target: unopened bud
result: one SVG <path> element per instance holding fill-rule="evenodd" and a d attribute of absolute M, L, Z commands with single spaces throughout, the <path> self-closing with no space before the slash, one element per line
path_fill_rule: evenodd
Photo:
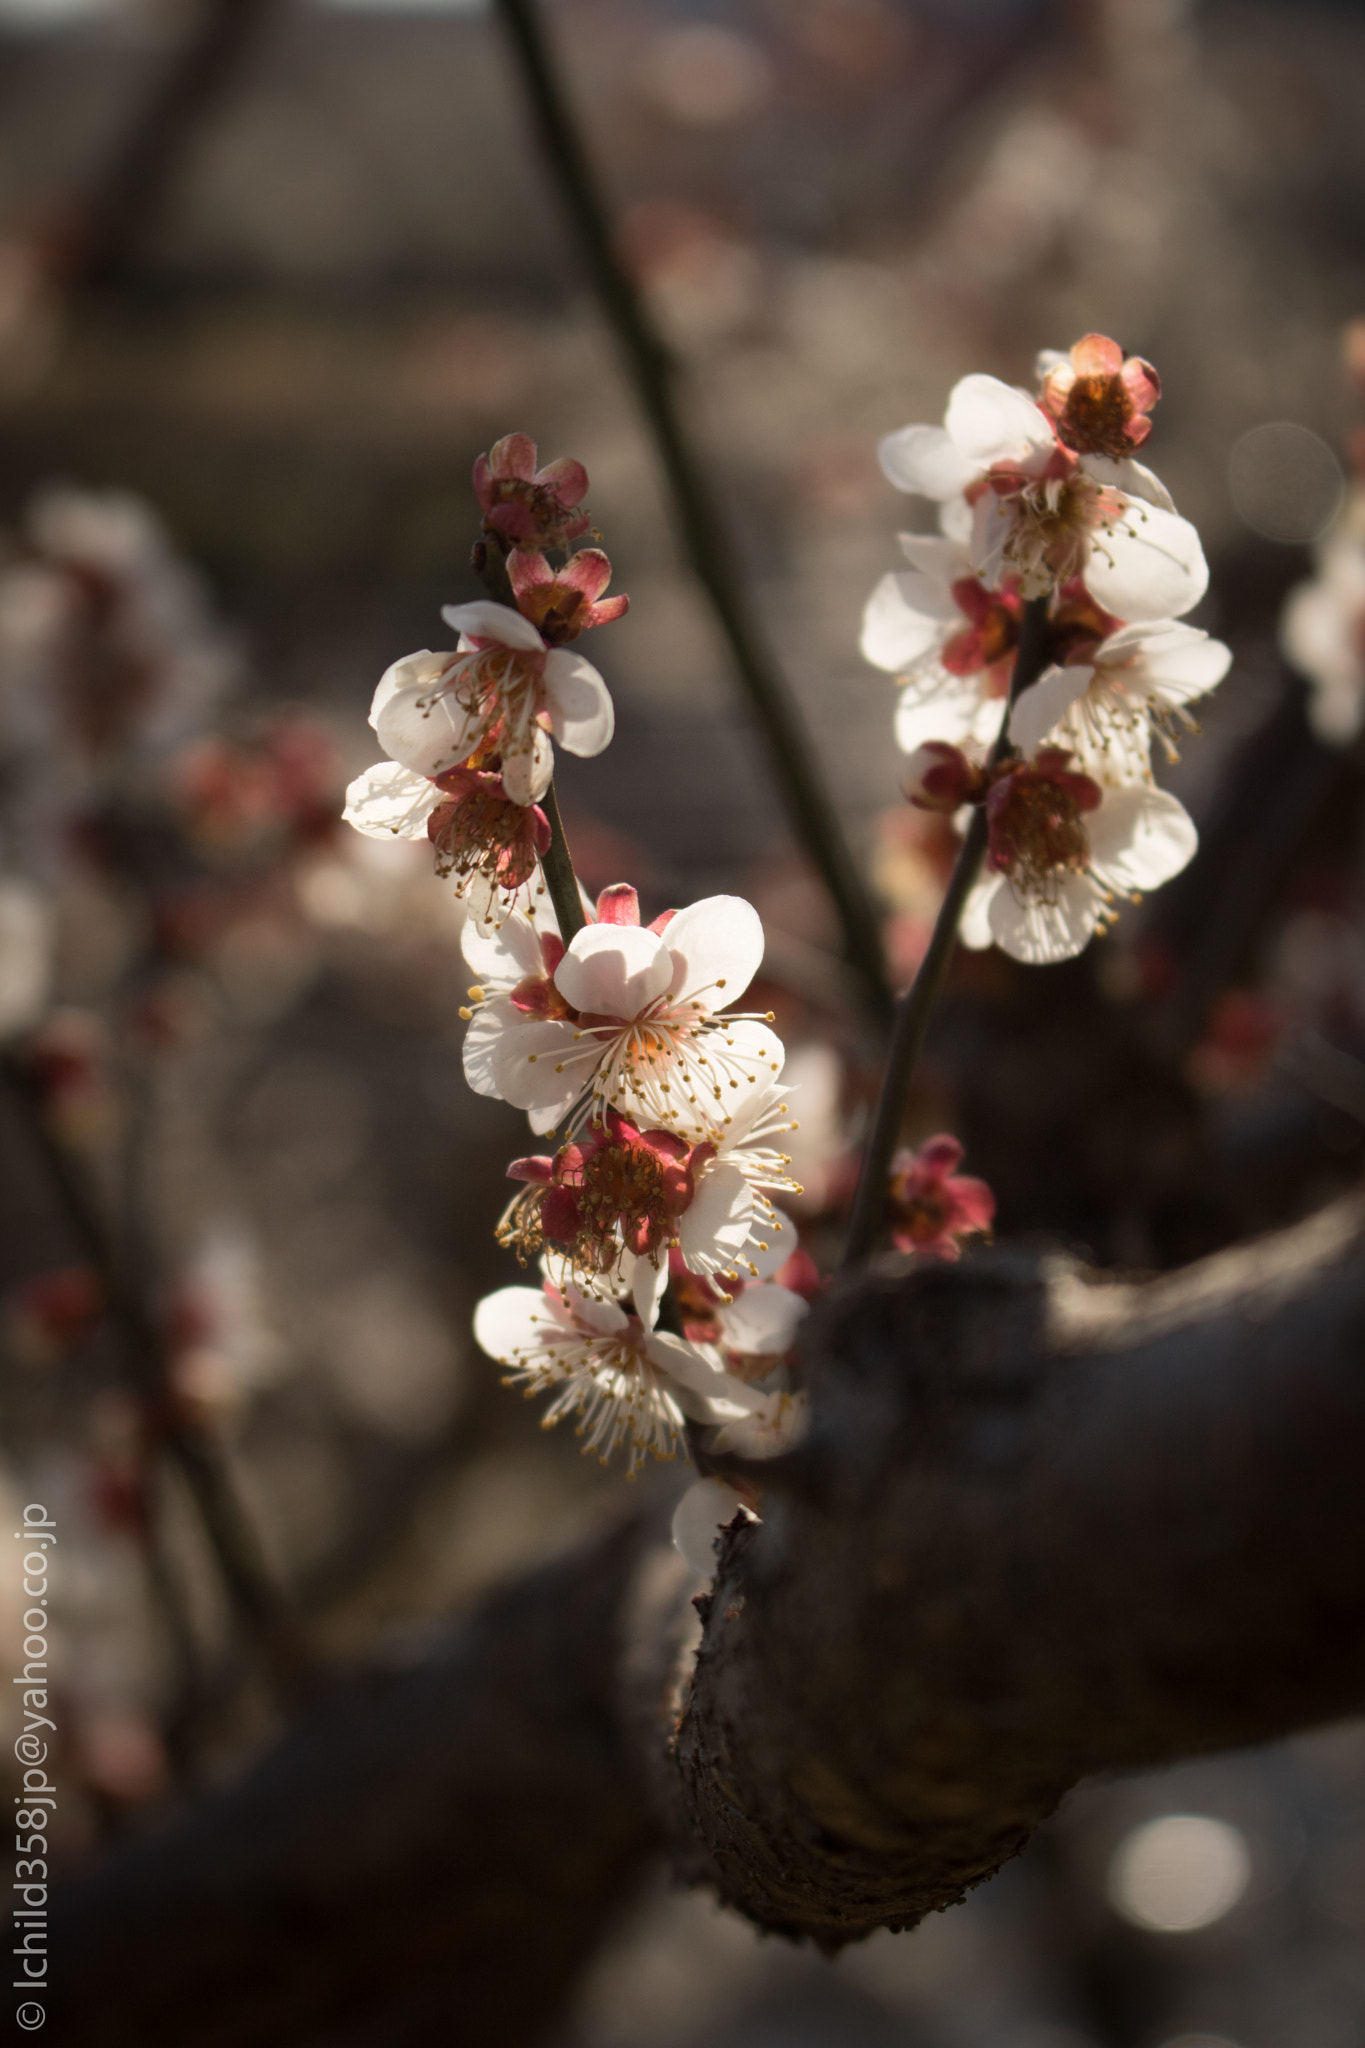
<path fill-rule="evenodd" d="M 903 788 L 908 800 L 917 808 L 951 815 L 964 804 L 979 801 L 986 791 L 987 779 L 982 769 L 972 762 L 960 748 L 945 742 L 927 742 L 918 747 L 910 756 Z"/>

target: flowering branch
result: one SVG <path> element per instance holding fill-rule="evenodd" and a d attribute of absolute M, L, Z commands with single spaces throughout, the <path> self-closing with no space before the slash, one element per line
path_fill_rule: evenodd
<path fill-rule="evenodd" d="M 863 1261 L 875 1247 L 885 1215 L 888 1192 L 888 1176 L 912 1075 L 957 946 L 961 916 L 979 875 L 987 844 L 987 812 L 981 803 L 974 810 L 936 919 L 930 941 L 911 986 L 898 1002 L 892 1041 L 873 1125 L 865 1153 L 843 1256 L 845 1268 Z M 1022 692 L 1037 681 L 1046 659 L 1049 596 L 1045 594 L 1026 603 L 1004 715 L 987 764 L 995 768 L 1014 752 L 1009 739 L 1010 715 Z"/>
<path fill-rule="evenodd" d="M 615 251 L 608 215 L 542 32 L 536 0 L 498 0 L 499 13 L 522 80 L 542 152 L 578 237 L 583 261 L 600 306 L 615 335 L 667 481 L 683 546 L 730 649 L 737 677 L 768 749 L 772 771 L 795 840 L 808 852 L 828 890 L 842 927 L 844 953 L 857 974 L 865 1008 L 881 1027 L 890 1020 L 891 1004 L 875 913 L 813 760 L 811 748 L 779 668 L 744 600 L 718 504 L 684 430 L 673 390 L 670 359 Z"/>

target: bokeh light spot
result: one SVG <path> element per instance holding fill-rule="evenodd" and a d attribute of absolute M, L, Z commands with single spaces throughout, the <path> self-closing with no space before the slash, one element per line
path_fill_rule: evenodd
<path fill-rule="evenodd" d="M 1251 1876 L 1251 1858 L 1244 1835 L 1230 1824 L 1207 1816 L 1169 1815 L 1137 1827 L 1120 1843 L 1110 1866 L 1107 1889 L 1111 1903 L 1130 1922 L 1149 1931 L 1167 1933 L 1188 1932 L 1207 1927 L 1226 1915 L 1242 1897 Z"/>
<path fill-rule="evenodd" d="M 1262 424 L 1241 435 L 1232 448 L 1228 464 L 1228 486 L 1235 508 L 1245 523 L 1266 538 L 1284 544 L 1303 544 L 1321 533 L 1337 513 L 1343 492 L 1343 473 L 1336 455 L 1316 433 L 1294 422 L 1282 421 Z"/>

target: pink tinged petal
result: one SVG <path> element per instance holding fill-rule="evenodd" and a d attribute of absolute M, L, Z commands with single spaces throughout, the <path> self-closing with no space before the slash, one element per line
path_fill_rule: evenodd
<path fill-rule="evenodd" d="M 478 1302 L 473 1321 L 475 1340 L 490 1357 L 504 1364 L 514 1363 L 518 1354 L 539 1349 L 546 1331 L 553 1327 L 543 1293 L 538 1289 L 514 1286 L 499 1290 Z"/>
<path fill-rule="evenodd" d="M 1087 821 L 1091 848 L 1091 871 L 1107 886 L 1123 893 L 1156 888 L 1183 870 L 1197 850 L 1198 836 L 1192 820 L 1178 800 L 1167 792 L 1149 788 L 1125 788 L 1108 792 L 1099 810 Z"/>
<path fill-rule="evenodd" d="M 635 1310 L 646 1330 L 653 1330 L 657 1321 L 661 1302 L 668 1285 L 668 1262 L 665 1256 L 656 1263 L 644 1257 L 637 1260 L 632 1280 L 631 1293 Z"/>
<path fill-rule="evenodd" d="M 534 482 L 550 489 L 562 507 L 567 509 L 578 505 L 586 494 L 589 487 L 588 473 L 582 464 L 572 457 L 560 457 L 534 474 Z"/>
<path fill-rule="evenodd" d="M 878 459 L 884 474 L 898 489 L 939 500 L 955 498 L 977 475 L 981 466 L 964 457 L 944 427 L 916 423 L 884 437 L 878 445 Z"/>
<path fill-rule="evenodd" d="M 991 909 L 996 896 L 1003 885 L 1003 876 L 990 875 L 977 882 L 968 897 L 959 926 L 959 937 L 963 945 L 972 950 L 985 950 L 995 942 L 990 916 Z"/>
<path fill-rule="evenodd" d="M 591 602 L 597 600 L 610 581 L 612 570 L 610 559 L 601 549 L 585 548 L 574 553 L 559 573 L 559 582 L 580 591 Z"/>
<path fill-rule="evenodd" d="M 1113 487 L 1132 497 L 1171 513 L 1176 510 L 1172 497 L 1157 475 L 1148 467 L 1130 458 L 1115 461 L 1099 456 L 1084 456 L 1081 465 L 1086 473 L 1099 482 Z"/>
<path fill-rule="evenodd" d="M 557 988 L 576 1010 L 598 1016 L 631 1019 L 667 992 L 673 971 L 673 960 L 663 939 L 636 926 L 592 925 L 576 935 L 554 975 Z"/>
<path fill-rule="evenodd" d="M 1049 452 L 1057 445 L 1050 423 L 1031 397 L 991 376 L 978 373 L 962 378 L 953 389 L 945 417 L 945 427 L 961 456 L 979 470 L 1001 461 L 1029 461 L 1038 451 Z"/>
<path fill-rule="evenodd" d="M 1007 883 L 998 889 L 991 902 L 989 916 L 992 936 L 1002 951 L 1025 964 L 1042 965 L 1072 957 L 1082 952 L 1097 928 L 1101 906 L 1099 891 L 1089 876 L 1068 875 L 1058 884 L 1056 900 L 1048 903 L 1031 896 L 1019 898 Z"/>
<path fill-rule="evenodd" d="M 918 1168 L 922 1174 L 934 1179 L 940 1179 L 952 1174 L 964 1157 L 964 1147 L 958 1139 L 945 1133 L 928 1140 L 912 1158 L 912 1166 Z"/>
<path fill-rule="evenodd" d="M 488 600 L 477 600 L 463 605 L 442 607 L 442 618 L 449 626 L 472 639 L 495 641 L 514 650 L 543 652 L 546 644 L 536 627 L 520 613 L 507 606 Z"/>
<path fill-rule="evenodd" d="M 900 692 L 894 722 L 895 741 L 902 752 L 913 755 L 919 747 L 937 740 L 957 745 L 973 737 L 983 702 L 979 679 L 953 677 L 935 670 L 925 678 L 915 678 Z M 1004 708 L 997 701 L 991 705 L 991 722 L 997 731 Z"/>
<path fill-rule="evenodd" d="M 1095 668 L 1086 664 L 1050 669 L 1022 694 L 1011 712 L 1009 734 L 1014 747 L 1030 755 L 1066 714 L 1085 694 L 1094 678 Z"/>
<path fill-rule="evenodd" d="M 951 1190 L 955 1209 L 954 1230 L 988 1231 L 993 1223 L 996 1211 L 996 1199 L 988 1184 L 971 1176 L 962 1176 L 954 1178 Z"/>
<path fill-rule="evenodd" d="M 626 884 L 610 885 L 599 893 L 596 906 L 597 921 L 602 924 L 640 926 L 638 895 L 633 886 Z"/>
<path fill-rule="evenodd" d="M 556 580 L 554 571 L 543 554 L 526 550 L 515 550 L 508 559 L 506 564 L 508 577 L 515 595 L 519 598 L 525 591 L 552 583 Z"/>
<path fill-rule="evenodd" d="M 524 730 L 515 746 L 505 740 L 502 773 L 504 789 L 511 802 L 524 806 L 534 805 L 545 793 L 553 774 L 553 750 L 549 734 L 537 723 Z"/>
<path fill-rule="evenodd" d="M 367 837 L 417 839 L 425 837 L 427 821 L 435 807 L 444 799 L 433 783 L 391 760 L 376 764 L 347 786 L 344 820 Z"/>
<path fill-rule="evenodd" d="M 479 743 L 487 723 L 482 716 L 464 711 L 451 691 L 418 687 L 401 690 L 389 699 L 375 721 L 378 737 L 387 754 L 420 776 L 434 776 L 468 758 Z"/>
<path fill-rule="evenodd" d="M 1195 527 L 1176 514 L 1131 501 L 1109 526 L 1099 529 L 1092 537 L 1084 575 L 1087 588 L 1108 610 L 1130 621 L 1173 619 L 1196 605 L 1208 586 L 1208 569 Z"/>
<path fill-rule="evenodd" d="M 672 992 L 677 1003 L 699 998 L 706 1009 L 718 1010 L 729 1006 L 743 994 L 761 964 L 764 948 L 763 927 L 757 911 L 744 900 L 727 894 L 705 898 L 680 911 L 667 927 L 666 944 L 672 959 Z"/>
<path fill-rule="evenodd" d="M 752 1190 L 739 1168 L 723 1160 L 715 1160 L 699 1177 L 694 1198 L 679 1220 L 679 1246 L 690 1270 L 703 1270 L 719 1262 L 728 1266 L 738 1256 L 748 1239 L 753 1219 L 754 1201 Z"/>
<path fill-rule="evenodd" d="M 492 447 L 487 458 L 489 470 L 495 476 L 502 479 L 531 480 L 535 474 L 537 453 L 536 444 L 527 434 L 514 432 L 500 438 Z"/>
<path fill-rule="evenodd" d="M 520 981 L 543 972 L 540 931 L 529 919 L 515 912 L 495 931 L 467 919 L 460 939 L 464 958 L 480 984 L 513 986 Z"/>
<path fill-rule="evenodd" d="M 1124 361 L 1122 348 L 1109 337 L 1092 332 L 1072 346 L 1070 360 L 1077 373 L 1082 376 L 1114 376 L 1122 370 Z"/>
<path fill-rule="evenodd" d="M 943 639 L 945 622 L 916 609 L 912 599 L 912 587 L 923 581 L 901 572 L 890 572 L 879 581 L 865 605 L 859 644 L 863 658 L 882 669 L 893 671 L 906 667 Z"/>
<path fill-rule="evenodd" d="M 740 1514 L 753 1519 L 739 1494 L 726 1481 L 707 1479 L 694 1483 L 683 1496 L 674 1513 L 671 1532 L 673 1544 L 685 1561 L 698 1576 L 708 1581 L 716 1575 L 719 1533 Z"/>
<path fill-rule="evenodd" d="M 798 1327 L 809 1313 L 809 1303 L 780 1285 L 760 1284 L 747 1287 L 731 1305 L 720 1310 L 718 1316 L 723 1341 L 727 1348 L 758 1356 L 783 1356 L 791 1347 Z"/>
<path fill-rule="evenodd" d="M 425 649 L 402 658 L 387 669 L 376 688 L 369 715 L 369 724 L 376 729 L 379 716 L 391 699 L 401 691 L 411 689 L 433 689 L 457 659 L 454 652 L 434 652 Z"/>
<path fill-rule="evenodd" d="M 1096 662 L 1101 666 L 1111 659 L 1136 651 L 1143 660 L 1137 675 L 1149 693 L 1163 704 L 1174 705 L 1193 701 L 1215 687 L 1225 676 L 1233 660 L 1230 648 L 1200 630 L 1173 623 L 1130 626 L 1111 636 L 1097 651 Z"/>
<path fill-rule="evenodd" d="M 622 593 L 611 598 L 592 605 L 587 616 L 587 623 L 593 627 L 613 622 L 623 616 L 629 610 L 630 600 L 628 594 Z"/>
<path fill-rule="evenodd" d="M 546 657 L 544 683 L 551 733 L 568 752 L 580 757 L 592 757 L 605 749 L 614 734 L 614 712 L 611 698 L 599 672 L 581 656 L 560 648 Z"/>

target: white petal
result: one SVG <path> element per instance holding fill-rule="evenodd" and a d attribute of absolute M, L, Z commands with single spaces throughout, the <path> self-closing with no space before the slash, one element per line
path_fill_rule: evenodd
<path fill-rule="evenodd" d="M 681 910 L 667 927 L 663 938 L 673 961 L 672 993 L 677 1003 L 698 997 L 708 1010 L 729 1007 L 747 988 L 763 959 L 764 937 L 760 916 L 750 904 L 736 896 L 720 895 L 703 899 Z"/>
<path fill-rule="evenodd" d="M 502 1082 L 498 1065 L 504 1037 L 509 1028 L 523 1020 L 523 1014 L 503 998 L 483 1004 L 474 1013 L 466 1032 L 462 1052 L 463 1070 L 467 1084 L 477 1095 L 494 1099 L 502 1099 Z"/>
<path fill-rule="evenodd" d="M 874 665 L 893 672 L 909 665 L 945 637 L 943 621 L 916 608 L 912 598 L 926 579 L 901 572 L 890 572 L 877 583 L 864 609 L 859 645 L 862 657 Z"/>
<path fill-rule="evenodd" d="M 938 587 L 941 594 L 939 601 L 942 608 L 938 615 L 946 619 L 958 616 L 958 609 L 951 593 L 951 584 L 971 574 L 970 560 L 963 542 L 940 535 L 901 533 L 897 537 L 903 553 L 913 569 Z"/>
<path fill-rule="evenodd" d="M 511 1285 L 483 1298 L 477 1305 L 473 1324 L 476 1341 L 489 1356 L 503 1363 L 512 1363 L 517 1353 L 539 1348 L 544 1334 L 554 1324 L 541 1289 Z"/>
<path fill-rule="evenodd" d="M 502 769 L 502 780 L 508 797 L 514 804 L 533 805 L 544 795 L 553 774 L 553 749 L 549 733 L 538 723 L 531 723 L 514 741 L 505 739 Z"/>
<path fill-rule="evenodd" d="M 601 1295 L 591 1294 L 572 1283 L 565 1285 L 564 1294 L 576 1324 L 591 1334 L 609 1337 L 619 1335 L 629 1327 L 629 1319 L 623 1310 L 614 1302 Z"/>
<path fill-rule="evenodd" d="M 738 1514 L 749 1512 L 733 1487 L 718 1479 L 706 1479 L 695 1482 L 683 1496 L 674 1513 L 672 1524 L 672 1540 L 675 1547 L 698 1576 L 709 1581 L 715 1576 L 717 1565 L 716 1548 L 721 1530 L 729 1525 Z"/>
<path fill-rule="evenodd" d="M 1108 791 L 1101 806 L 1087 821 L 1093 874 L 1106 885 L 1122 893 L 1156 888 L 1182 870 L 1197 851 L 1198 833 L 1183 806 L 1169 792 L 1141 787 Z"/>
<path fill-rule="evenodd" d="M 916 423 L 884 437 L 878 445 L 878 458 L 884 474 L 897 488 L 934 499 L 952 499 L 962 492 L 977 474 L 980 466 L 964 458 L 945 428 Z"/>
<path fill-rule="evenodd" d="M 755 1402 L 754 1391 L 727 1374 L 714 1354 L 669 1333 L 654 1332 L 646 1344 L 650 1362 L 667 1375 L 681 1407 L 695 1420 L 709 1423 L 751 1412 Z"/>
<path fill-rule="evenodd" d="M 1094 533 L 1084 574 L 1087 588 L 1106 608 L 1129 621 L 1175 619 L 1199 601 L 1208 586 L 1208 570 L 1196 530 L 1188 521 L 1159 507 L 1130 501 L 1112 524 Z"/>
<path fill-rule="evenodd" d="M 737 1166 L 717 1157 L 700 1174 L 693 1200 L 679 1220 L 679 1243 L 685 1262 L 694 1270 L 705 1270 L 719 1261 L 730 1266 L 749 1238 L 755 1200 L 748 1182 Z"/>
<path fill-rule="evenodd" d="M 1005 550 L 1012 534 L 1012 516 L 999 495 L 992 490 L 982 493 L 972 510 L 972 523 L 970 537 L 971 558 L 977 572 L 988 587 L 997 588 L 1006 569 Z"/>
<path fill-rule="evenodd" d="M 909 754 L 927 742 L 940 739 L 957 745 L 974 736 L 982 703 L 981 679 L 977 677 L 958 677 L 934 668 L 922 677 L 911 677 L 899 696 L 894 723 L 895 742 L 902 752 Z M 1004 707 L 996 701 L 992 720 L 997 729 Z"/>
<path fill-rule="evenodd" d="M 379 714 L 394 695 L 405 689 L 432 689 L 457 658 L 453 652 L 438 652 L 424 649 L 399 659 L 386 670 L 375 691 L 369 716 L 370 726 L 376 727 Z"/>
<path fill-rule="evenodd" d="M 568 1023 L 521 1016 L 510 1003 L 487 1004 L 476 1016 L 495 1011 L 502 1014 L 503 1024 L 488 1064 L 497 1094 L 514 1106 L 532 1113 L 568 1107 L 591 1079 L 600 1054 L 600 1044 L 589 1035 L 575 1043 L 575 1028 Z M 552 1128 L 557 1119 L 551 1115 L 539 1128 Z M 521 1021 L 506 1021 L 509 1012 Z"/>
<path fill-rule="evenodd" d="M 1174 705 L 1192 701 L 1217 685 L 1226 674 L 1232 660 L 1231 649 L 1201 630 L 1165 620 L 1128 625 L 1103 642 L 1094 656 L 1098 667 L 1135 655 L 1140 658 L 1142 685 L 1163 704 Z"/>
<path fill-rule="evenodd" d="M 1281 617 L 1280 638 L 1285 657 L 1306 676 L 1324 684 L 1344 686 L 1355 680 L 1365 684 L 1365 665 L 1354 643 L 1352 614 L 1332 587 L 1319 581 L 1299 585 L 1291 592 Z"/>
<path fill-rule="evenodd" d="M 348 785 L 343 819 L 364 835 L 379 838 L 396 837 L 415 840 L 425 837 L 428 817 L 443 800 L 442 792 L 429 780 L 389 759 L 373 765 Z"/>
<path fill-rule="evenodd" d="M 1173 513 L 1176 508 L 1168 490 L 1153 471 L 1130 457 L 1117 461 L 1095 455 L 1082 457 L 1082 468 L 1097 481 L 1121 490 L 1124 494 Z"/>
<path fill-rule="evenodd" d="M 785 1354 L 790 1348 L 799 1325 L 809 1313 L 809 1304 L 800 1296 L 781 1286 L 762 1284 L 747 1287 L 729 1306 L 721 1309 L 718 1314 L 724 1344 L 729 1349 L 761 1356 Z"/>
<path fill-rule="evenodd" d="M 1026 964 L 1046 964 L 1074 956 L 1084 950 L 1098 923 L 1101 902 L 1098 890 L 1089 875 L 1067 875 L 1058 886 L 1056 901 L 1048 903 L 1033 897 L 1019 898 L 1007 882 L 994 894 L 989 913 L 992 936 L 1003 951 Z"/>
<path fill-rule="evenodd" d="M 488 928 L 471 919 L 466 921 L 461 940 L 464 959 L 481 985 L 494 989 L 509 989 L 524 979 L 545 973 L 538 925 L 519 913 L 514 913 L 499 928 Z"/>
<path fill-rule="evenodd" d="M 666 1254 L 658 1262 L 642 1257 L 636 1261 L 631 1290 L 635 1310 L 646 1329 L 652 1330 L 657 1322 L 660 1304 L 668 1285 L 669 1272 Z"/>
<path fill-rule="evenodd" d="M 766 1282 L 778 1271 L 798 1245 L 798 1231 L 788 1215 L 774 1204 L 770 1214 L 755 1215 L 749 1241 L 744 1250 L 744 1259 L 753 1270 L 753 1277 Z"/>
<path fill-rule="evenodd" d="M 590 925 L 577 934 L 555 974 L 555 983 L 570 1005 L 581 1012 L 631 1020 L 669 989 L 675 967 L 666 941 L 641 926 Z"/>
<path fill-rule="evenodd" d="M 941 533 L 963 550 L 968 572 L 971 567 L 971 548 L 974 524 L 974 512 L 972 504 L 960 493 L 945 500 L 940 506 L 938 520 Z"/>
<path fill-rule="evenodd" d="M 582 758 L 598 755 L 611 741 L 614 729 L 614 711 L 611 697 L 599 672 L 585 658 L 563 649 L 552 651 L 546 658 L 544 682 L 552 736 L 569 752 Z"/>
<path fill-rule="evenodd" d="M 393 759 L 417 774 L 432 777 L 466 759 L 478 744 L 485 724 L 482 718 L 465 712 L 450 689 L 431 690 L 421 685 L 399 690 L 390 697 L 374 721 L 381 745 Z"/>
<path fill-rule="evenodd" d="M 944 425 L 961 455 L 979 470 L 1004 460 L 1026 461 L 1039 450 L 1051 451 L 1056 440 L 1046 416 L 1027 394 L 986 374 L 975 373 L 961 379 L 951 394 Z"/>
<path fill-rule="evenodd" d="M 442 617 L 446 624 L 468 637 L 496 641 L 507 647 L 528 651 L 542 651 L 546 644 L 537 628 L 524 616 L 511 608 L 489 600 L 477 600 L 463 605 L 442 607 Z"/>
<path fill-rule="evenodd" d="M 38 1022 L 50 1000 L 55 936 L 53 915 L 45 897 L 29 883 L 16 877 L 0 882 L 0 1038 L 28 1029 Z"/>
<path fill-rule="evenodd" d="M 987 874 L 975 883 L 967 899 L 959 925 L 959 937 L 963 945 L 972 950 L 984 950 L 995 942 L 990 916 L 991 907 L 997 894 L 1004 885 L 1004 878 L 998 874 Z"/>
<path fill-rule="evenodd" d="M 1020 696 L 1011 713 L 1009 730 L 1012 743 L 1025 754 L 1032 754 L 1070 708 L 1084 696 L 1094 676 L 1094 669 L 1088 664 L 1049 669 Z"/>

